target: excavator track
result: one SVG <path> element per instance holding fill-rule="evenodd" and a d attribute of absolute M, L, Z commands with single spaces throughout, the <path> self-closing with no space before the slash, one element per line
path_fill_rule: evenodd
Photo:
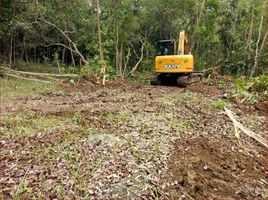
<path fill-rule="evenodd" d="M 191 84 L 196 83 L 201 81 L 203 76 L 202 72 L 194 72 L 192 73 L 181 75 L 176 74 L 167 76 L 168 75 L 161 74 L 157 75 L 157 76 L 150 80 L 150 84 L 153 85 L 176 85 L 179 87 L 186 87 Z"/>
<path fill-rule="evenodd" d="M 177 86 L 182 87 L 186 87 L 191 84 L 199 82 L 202 80 L 203 74 L 200 72 L 194 72 L 188 75 L 183 76 L 179 76 L 177 79 Z"/>
<path fill-rule="evenodd" d="M 188 84 L 192 84 L 198 82 L 200 82 L 201 81 L 203 77 L 203 73 L 201 72 L 194 72 L 190 74 L 188 78 Z"/>
<path fill-rule="evenodd" d="M 185 75 L 187 76 L 179 76 L 177 79 L 177 86 L 182 87 L 187 87 L 188 83 L 188 80 L 189 76 Z"/>

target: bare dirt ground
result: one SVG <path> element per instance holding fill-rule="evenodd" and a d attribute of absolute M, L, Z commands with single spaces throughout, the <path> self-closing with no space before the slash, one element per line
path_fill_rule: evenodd
<path fill-rule="evenodd" d="M 0 198 L 6 199 L 167 199 L 267 199 L 266 167 L 267 149 L 241 132 L 239 139 L 235 137 L 233 124 L 223 111 L 212 106 L 215 101 L 221 99 L 224 92 L 215 87 L 200 83 L 184 89 L 170 86 L 153 86 L 121 82 L 103 87 L 85 83 L 78 87 L 66 87 L 62 92 L 44 93 L 7 102 L 4 102 L 4 123 L 0 131 Z M 266 129 L 264 112 L 257 109 L 253 106 L 239 105 L 229 102 L 230 108 L 239 118 L 244 125 L 264 137 Z"/>

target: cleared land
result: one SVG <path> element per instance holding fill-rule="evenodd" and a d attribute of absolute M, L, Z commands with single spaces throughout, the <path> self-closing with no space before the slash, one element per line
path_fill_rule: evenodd
<path fill-rule="evenodd" d="M 267 199 L 266 171 L 265 167 L 267 154 L 265 147 L 240 132 L 240 139 L 236 138 L 233 124 L 222 109 L 225 105 L 235 112 L 243 124 L 265 138 L 265 114 L 263 110 L 264 105 L 253 106 L 244 104 L 240 105 L 235 104 L 225 99 L 225 95 L 230 89 L 227 83 L 224 89 L 202 83 L 190 86 L 186 89 L 168 86 L 152 86 L 134 83 L 119 82 L 108 85 L 104 87 L 85 82 L 78 86 L 51 86 L 47 84 L 3 79 L 3 125 L 0 130 L 0 197 L 6 199 L 156 199 Z"/>

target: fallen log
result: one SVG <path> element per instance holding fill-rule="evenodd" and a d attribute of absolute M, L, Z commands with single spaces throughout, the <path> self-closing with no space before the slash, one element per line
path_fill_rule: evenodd
<path fill-rule="evenodd" d="M 254 139 L 266 147 L 268 147 L 268 145 L 266 139 L 255 133 L 248 128 L 246 127 L 236 120 L 232 112 L 226 108 L 225 107 L 225 111 L 227 115 L 231 120 L 233 122 L 234 126 L 238 128 L 243 132 L 250 137 Z"/>
<path fill-rule="evenodd" d="M 7 70 L 7 71 L 20 74 L 25 75 L 40 77 L 48 77 L 46 76 L 61 78 L 75 78 L 79 76 L 76 74 L 59 74 L 43 73 L 35 72 L 21 71 L 8 68 L 4 67 L 1 67 L 1 69 Z"/>
<path fill-rule="evenodd" d="M 6 73 L 5 76 L 11 77 L 24 80 L 35 81 L 45 83 L 52 83 L 50 81 L 42 80 L 38 79 L 28 78 L 23 77 L 12 74 Z"/>

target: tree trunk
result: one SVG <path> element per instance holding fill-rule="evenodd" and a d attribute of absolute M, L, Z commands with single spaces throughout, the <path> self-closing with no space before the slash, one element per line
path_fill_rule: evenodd
<path fill-rule="evenodd" d="M 119 61 L 119 70 L 121 76 L 122 74 L 123 70 L 122 72 L 123 60 L 123 45 L 122 42 L 120 48 Z"/>
<path fill-rule="evenodd" d="M 66 48 L 64 46 L 62 53 L 62 60 L 61 58 L 63 64 L 64 62 L 65 64 L 65 56 Z"/>
<path fill-rule="evenodd" d="M 125 76 L 128 63 L 130 55 L 130 48 L 128 48 L 128 51 L 124 65 L 123 74 L 123 76 Z"/>
<path fill-rule="evenodd" d="M 95 0 L 96 6 L 97 23 L 98 31 L 99 48 L 99 51 L 100 61 L 102 65 L 101 70 L 101 74 L 103 74 L 103 80 L 102 84 L 105 85 L 106 73 L 106 66 L 104 62 L 103 47 L 101 34 L 100 21 L 100 13 L 99 0 Z"/>
<path fill-rule="evenodd" d="M 25 58 L 27 65 L 29 63 L 28 56 L 27 52 L 26 54 L 25 52 Z"/>
<path fill-rule="evenodd" d="M 12 63 L 13 51 L 13 31 L 11 32 L 10 41 L 9 56 L 9 66 L 12 67 Z"/>
<path fill-rule="evenodd" d="M 59 60 L 57 58 L 56 64 L 57 62 L 58 73 L 61 74 L 60 63 L 59 65 Z"/>
<path fill-rule="evenodd" d="M 100 60 L 102 63 L 104 59 L 103 52 L 102 39 L 101 35 L 100 20 L 100 15 L 99 0 L 95 0 L 96 6 L 97 23 L 98 30 L 98 34 L 99 48 L 99 52 Z"/>
<path fill-rule="evenodd" d="M 254 76 L 256 72 L 258 66 L 259 54 L 259 45 L 261 34 L 263 19 L 263 14 L 261 17 L 260 26 L 259 24 L 259 29 L 258 38 L 256 44 L 255 56 L 254 63 L 251 73 L 251 76 Z"/>
<path fill-rule="evenodd" d="M 13 60 L 14 64 L 16 60 L 16 54 L 15 56 L 16 52 L 16 46 L 15 39 L 15 35 L 14 33 L 13 40 Z"/>
<path fill-rule="evenodd" d="M 247 44 L 250 44 L 251 42 L 252 37 L 252 33 L 254 18 L 254 14 L 255 4 L 255 0 L 252 0 L 252 5 L 251 20 L 250 25 L 249 32 L 247 40 Z"/>
<path fill-rule="evenodd" d="M 255 4 L 255 0 L 252 0 L 252 6 L 251 15 L 251 19 L 250 23 L 248 36 L 246 42 L 246 52 L 248 60 L 250 60 L 250 59 L 252 55 L 251 56 L 250 51 L 252 36 L 252 31 L 254 23 L 254 14 Z M 251 75 L 250 71 L 248 74 L 248 72 L 246 73 L 248 77 L 249 76 Z"/>
<path fill-rule="evenodd" d="M 23 44 L 21 50 L 21 57 L 20 55 L 21 58 L 19 59 L 23 60 L 24 59 L 25 51 L 25 43 L 26 37 L 26 33 L 24 33 L 23 38 Z"/>
<path fill-rule="evenodd" d="M 264 35 L 260 49 L 260 53 L 263 49 L 266 41 L 267 35 L 267 31 L 266 29 L 265 35 Z"/>
<path fill-rule="evenodd" d="M 37 58 L 36 47 L 34 47 L 34 54 L 35 64 L 37 62 Z"/>
<path fill-rule="evenodd" d="M 131 75 L 134 75 L 134 73 L 137 69 L 139 65 L 143 59 L 144 53 L 144 48 L 146 44 L 147 40 L 145 35 L 145 37 L 143 41 L 142 38 L 139 38 L 142 45 L 141 48 L 140 53 L 141 53 L 139 57 L 139 59 L 135 66 L 134 66 L 130 72 Z M 137 55 L 137 58 L 138 56 L 136 52 L 135 54 Z M 135 52 L 135 50 L 133 51 Z"/>
<path fill-rule="evenodd" d="M 76 66 L 75 63 L 73 52 L 74 51 L 70 51 L 72 61 L 72 65 L 75 67 Z M 71 44 L 69 42 L 69 46 L 71 49 Z"/>
<path fill-rule="evenodd" d="M 72 63 L 72 64 L 75 68 L 75 61 L 74 57 L 73 52 L 71 49 L 70 51 Z M 67 30 L 67 25 L 65 21 L 64 26 L 64 31 L 68 31 Z M 71 43 L 69 41 L 69 48 L 72 49 Z M 69 38 L 69 36 L 68 32 L 66 32 L 66 36 L 68 36 Z"/>
<path fill-rule="evenodd" d="M 48 61 L 49 63 L 53 60 L 51 58 L 50 47 L 48 47 L 47 50 Z"/>
<path fill-rule="evenodd" d="M 119 61 L 119 53 L 118 44 L 119 40 L 118 42 L 119 38 L 118 27 L 118 25 L 117 23 L 116 32 L 116 42 L 115 44 L 116 56 L 115 60 L 116 58 L 116 64 L 115 62 L 117 73 L 119 73 L 120 75 L 119 66 L 118 68 L 119 64 L 118 65 Z"/>
<path fill-rule="evenodd" d="M 232 47 L 233 43 L 234 36 L 236 31 L 236 21 L 237 23 L 239 9 L 237 5 L 235 16 L 235 19 L 233 25 L 231 29 L 231 33 L 232 35 L 229 46 L 229 49 Z"/>
<path fill-rule="evenodd" d="M 204 5 L 205 5 L 206 0 L 202 0 L 199 12 L 198 11 L 198 15 L 196 21 L 196 31 L 195 29 L 194 33 L 192 37 L 192 41 L 191 39 L 192 43 L 191 48 L 190 47 L 190 51 L 191 53 L 195 45 L 195 43 L 198 43 L 198 39 L 197 34 L 199 30 L 199 26 L 201 19 Z M 197 46 L 199 46 L 198 44 Z"/>

